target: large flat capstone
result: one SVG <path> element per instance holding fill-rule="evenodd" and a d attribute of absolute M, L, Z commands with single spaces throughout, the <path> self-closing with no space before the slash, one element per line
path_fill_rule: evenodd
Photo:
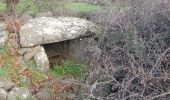
<path fill-rule="evenodd" d="M 27 23 L 22 26 L 19 33 L 20 33 L 20 43 L 22 47 L 28 47 L 36 45 L 53 43 L 55 42 L 59 42 L 73 39 L 81 37 L 94 35 L 96 32 L 96 28 L 95 24 L 87 20 L 78 18 L 70 17 L 60 17 L 56 18 L 48 17 L 39 17 L 41 18 L 36 18 L 31 20 Z"/>

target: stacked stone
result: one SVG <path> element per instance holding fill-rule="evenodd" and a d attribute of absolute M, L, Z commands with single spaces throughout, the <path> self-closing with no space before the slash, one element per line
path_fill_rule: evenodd
<path fill-rule="evenodd" d="M 24 59 L 24 61 L 27 61 L 33 58 L 35 60 L 37 67 L 37 69 L 43 72 L 47 72 L 49 68 L 49 61 L 46 53 L 43 46 L 41 45 L 52 43 L 65 41 L 79 38 L 92 36 L 96 35 L 97 31 L 95 24 L 87 20 L 81 19 L 82 18 L 66 17 L 60 17 L 56 18 L 48 17 L 41 17 L 39 18 L 31 19 L 21 27 L 20 32 L 19 30 L 20 43 L 22 47 L 18 52 L 18 53 L 22 55 Z M 4 46 L 7 40 L 8 34 L 9 33 L 5 31 L 5 27 L 4 23 L 0 23 L 0 48 Z"/>
<path fill-rule="evenodd" d="M 0 100 L 19 100 L 17 99 L 26 100 L 30 100 L 32 98 L 30 93 L 28 89 L 26 88 L 14 86 L 16 85 L 12 82 L 8 80 L 0 79 Z M 35 98 L 34 100 L 36 100 Z"/>

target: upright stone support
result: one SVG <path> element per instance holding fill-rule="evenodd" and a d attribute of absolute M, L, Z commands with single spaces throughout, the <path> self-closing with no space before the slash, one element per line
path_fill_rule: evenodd
<path fill-rule="evenodd" d="M 43 72 L 47 72 L 49 68 L 49 61 L 46 53 L 44 49 L 45 48 L 41 46 L 40 50 L 35 54 L 34 59 L 37 65 L 37 69 Z"/>
<path fill-rule="evenodd" d="M 5 32 L 5 27 L 4 23 L 0 23 L 0 48 L 4 46 L 7 40 L 8 35 L 6 31 Z"/>

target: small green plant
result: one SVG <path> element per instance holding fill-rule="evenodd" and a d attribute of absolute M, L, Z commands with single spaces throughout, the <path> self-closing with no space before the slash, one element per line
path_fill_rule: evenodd
<path fill-rule="evenodd" d="M 7 78 L 9 74 L 9 69 L 10 65 L 8 64 L 4 64 L 6 65 L 1 65 L 0 68 L 0 77 L 3 78 Z"/>
<path fill-rule="evenodd" d="M 21 96 L 17 96 L 17 100 L 22 100 L 22 97 Z"/>
<path fill-rule="evenodd" d="M 64 6 L 65 8 L 77 11 L 82 12 L 92 12 L 96 11 L 100 9 L 100 6 L 96 5 L 92 5 L 87 3 L 66 3 Z"/>
<path fill-rule="evenodd" d="M 51 72 L 56 75 L 65 75 L 69 74 L 75 76 L 76 77 L 80 77 L 81 75 L 81 66 L 72 61 L 71 61 L 68 60 L 64 62 L 63 66 L 59 65 L 55 65 L 50 68 L 50 72 Z"/>
<path fill-rule="evenodd" d="M 27 61 L 25 62 L 26 64 L 29 68 L 28 69 L 34 82 L 36 82 L 36 81 L 44 79 L 45 75 L 44 73 L 40 72 L 37 70 L 36 71 L 37 66 L 34 60 L 29 60 L 31 61 Z"/>
<path fill-rule="evenodd" d="M 6 46 L 2 47 L 0 49 L 0 54 L 2 54 L 6 52 L 7 48 Z"/>
<path fill-rule="evenodd" d="M 37 82 L 44 79 L 45 78 L 45 74 L 41 72 L 40 72 L 34 68 L 29 67 L 31 68 L 27 69 L 29 70 L 32 80 L 32 81 L 36 83 Z"/>

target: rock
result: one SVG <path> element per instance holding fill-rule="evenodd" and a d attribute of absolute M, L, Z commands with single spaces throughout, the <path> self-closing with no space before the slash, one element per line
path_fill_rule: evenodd
<path fill-rule="evenodd" d="M 30 48 L 20 48 L 17 52 L 19 53 L 17 54 L 23 55 L 32 49 Z"/>
<path fill-rule="evenodd" d="M 0 48 L 4 46 L 6 41 L 7 41 L 8 34 L 5 30 L 5 24 L 1 22 L 0 23 Z"/>
<path fill-rule="evenodd" d="M 29 68 L 31 66 L 29 66 L 24 62 L 20 64 L 21 68 L 21 72 L 22 72 Z"/>
<path fill-rule="evenodd" d="M 41 91 L 36 94 L 36 95 L 39 100 L 51 100 L 50 94 L 49 93 L 44 91 Z"/>
<path fill-rule="evenodd" d="M 0 31 L 4 31 L 5 29 L 5 24 L 1 22 L 0 23 Z"/>
<path fill-rule="evenodd" d="M 16 57 L 16 64 L 20 64 L 24 61 L 23 56 L 20 56 Z"/>
<path fill-rule="evenodd" d="M 3 31 L 0 30 L 0 48 L 4 46 L 7 40 L 8 35 L 7 32 Z"/>
<path fill-rule="evenodd" d="M 94 98 L 101 97 L 106 97 L 110 94 L 112 94 L 112 87 L 116 84 L 108 83 L 110 82 L 106 83 L 108 82 L 104 83 L 94 83 L 91 88 L 90 90 L 91 96 L 92 97 L 96 97 Z"/>
<path fill-rule="evenodd" d="M 7 93 L 4 89 L 0 88 L 0 100 L 6 100 L 7 96 Z"/>
<path fill-rule="evenodd" d="M 50 88 L 52 86 L 52 82 L 50 81 L 46 81 L 42 83 L 41 83 L 43 87 L 44 85 L 44 88 Z"/>
<path fill-rule="evenodd" d="M 81 100 L 81 98 L 79 98 L 75 95 L 77 94 L 71 93 L 67 93 L 63 92 L 65 93 L 61 93 L 59 98 L 57 95 L 56 100 L 61 100 L 62 97 L 66 99 L 64 100 Z"/>
<path fill-rule="evenodd" d="M 32 96 L 32 100 L 40 100 L 35 96 L 36 95 Z"/>
<path fill-rule="evenodd" d="M 22 47 L 28 47 L 36 45 L 53 43 L 55 42 L 59 42 L 63 41 L 70 40 L 81 37 L 96 35 L 97 31 L 95 24 L 89 21 L 83 19 L 71 17 L 60 17 L 56 18 L 46 17 L 39 17 L 41 18 L 36 18 L 31 20 L 27 23 L 22 26 L 19 33 L 20 33 L 20 43 Z"/>
<path fill-rule="evenodd" d="M 29 86 L 30 82 L 30 78 L 26 77 L 28 76 L 21 75 L 20 77 L 20 81 L 24 84 L 28 86 Z"/>
<path fill-rule="evenodd" d="M 24 88 L 21 88 L 15 87 L 8 93 L 7 100 L 19 100 L 17 99 L 22 100 L 31 100 L 31 94 L 30 94 L 28 89 Z"/>
<path fill-rule="evenodd" d="M 0 88 L 1 88 L 7 91 L 14 87 L 16 85 L 12 82 L 7 80 L 0 80 Z"/>
<path fill-rule="evenodd" d="M 52 17 L 53 16 L 52 12 L 43 12 L 39 13 L 36 17 Z"/>
<path fill-rule="evenodd" d="M 39 46 L 37 46 L 27 52 L 24 56 L 24 60 L 27 61 L 33 58 L 35 54 L 36 56 L 37 52 L 42 48 Z"/>
<path fill-rule="evenodd" d="M 20 65 L 21 69 L 20 71 L 22 74 L 22 72 L 30 67 L 24 59 L 22 55 L 21 57 L 18 57 L 17 60 L 16 64 Z"/>
<path fill-rule="evenodd" d="M 39 51 L 35 54 L 34 59 L 36 63 L 38 70 L 39 70 L 43 72 L 47 72 L 49 68 L 49 61 L 46 53 L 45 52 L 44 48 L 42 46 Z"/>

